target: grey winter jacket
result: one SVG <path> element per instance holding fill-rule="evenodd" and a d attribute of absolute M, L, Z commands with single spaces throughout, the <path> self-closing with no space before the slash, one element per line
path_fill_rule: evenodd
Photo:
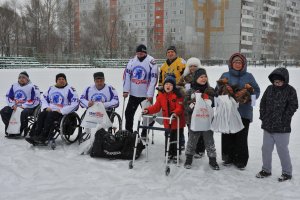
<path fill-rule="evenodd" d="M 257 83 L 255 79 L 251 73 L 247 72 L 247 65 L 245 60 L 245 65 L 241 71 L 237 71 L 232 68 L 233 67 L 229 65 L 229 72 L 227 72 L 223 73 L 220 79 L 225 78 L 227 78 L 229 82 L 229 85 L 236 88 L 241 89 L 246 85 L 244 84 L 249 84 L 253 87 L 256 98 L 258 98 L 260 94 L 260 88 Z M 251 102 L 244 104 L 240 104 L 238 110 L 242 118 L 249 119 L 252 123 L 253 117 L 253 107 L 251 106 Z"/>
<path fill-rule="evenodd" d="M 273 85 L 269 85 L 264 93 L 260 103 L 260 118 L 262 122 L 261 128 L 271 133 L 291 133 L 291 121 L 292 117 L 298 108 L 298 102 L 296 90 L 289 84 L 289 74 L 287 69 L 283 68 L 276 68 L 269 76 L 270 81 L 272 82 L 271 78 L 273 74 L 279 75 L 284 78 L 285 81 L 283 86 L 279 87 Z"/>

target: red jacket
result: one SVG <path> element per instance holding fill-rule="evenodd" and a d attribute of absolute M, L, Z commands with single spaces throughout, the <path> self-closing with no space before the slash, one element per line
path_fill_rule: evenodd
<path fill-rule="evenodd" d="M 183 97 L 181 98 L 177 97 L 177 95 L 173 92 L 167 93 L 163 92 L 158 94 L 155 104 L 145 109 L 147 109 L 148 110 L 148 114 L 152 114 L 157 113 L 162 109 L 163 118 L 164 117 L 170 117 L 172 113 L 174 113 L 178 116 L 180 120 L 179 124 L 179 128 L 183 128 L 185 127 L 184 110 L 183 101 Z M 177 129 L 177 120 L 173 120 L 171 125 L 171 129 Z M 165 119 L 164 122 L 164 126 L 165 128 L 169 128 L 169 120 Z"/>

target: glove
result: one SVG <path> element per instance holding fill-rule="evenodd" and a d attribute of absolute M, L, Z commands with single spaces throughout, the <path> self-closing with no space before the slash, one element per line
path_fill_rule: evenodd
<path fill-rule="evenodd" d="M 235 93 L 234 96 L 237 102 L 241 104 L 245 104 L 251 101 L 251 96 L 249 91 L 245 88 L 244 88 L 240 90 Z"/>
<path fill-rule="evenodd" d="M 203 92 L 202 97 L 204 100 L 209 99 L 209 95 L 205 93 L 204 94 Z"/>
<path fill-rule="evenodd" d="M 145 115 L 149 112 L 148 109 L 144 109 L 142 112 L 143 115 Z"/>

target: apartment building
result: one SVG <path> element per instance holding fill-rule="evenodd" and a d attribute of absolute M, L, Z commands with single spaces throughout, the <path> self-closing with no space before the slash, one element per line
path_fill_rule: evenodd
<path fill-rule="evenodd" d="M 137 43 L 143 43 L 152 49 L 163 48 L 168 41 L 174 44 L 179 44 L 184 46 L 186 56 L 195 56 L 207 59 L 228 59 L 233 52 L 240 52 L 246 55 L 248 59 L 256 60 L 274 57 L 274 47 L 270 46 L 269 37 L 270 33 L 276 31 L 279 18 L 284 19 L 285 28 L 285 49 L 298 36 L 300 28 L 300 0 L 102 0 L 103 4 L 109 7 L 118 7 L 117 11 L 121 13 L 129 29 L 135 33 L 137 37 Z M 85 15 L 92 10 L 96 0 L 80 0 L 80 16 Z M 282 58 L 286 57 L 283 53 Z"/>

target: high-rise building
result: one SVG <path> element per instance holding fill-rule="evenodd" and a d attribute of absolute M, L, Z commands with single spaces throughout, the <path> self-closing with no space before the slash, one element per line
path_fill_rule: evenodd
<path fill-rule="evenodd" d="M 134 32 L 137 37 L 137 43 L 143 43 L 153 49 L 165 48 L 166 43 L 176 44 L 183 46 L 186 56 L 195 56 L 207 59 L 228 59 L 233 52 L 241 52 L 249 59 L 257 60 L 263 58 L 274 58 L 274 48 L 281 48 L 279 43 L 277 46 L 271 43 L 272 34 L 279 31 L 279 24 L 283 21 L 284 27 L 280 28 L 284 30 L 284 51 L 281 55 L 281 58 L 289 58 L 285 54 L 287 48 L 295 39 L 299 35 L 300 27 L 300 0 L 108 0 L 104 1 L 102 0 L 103 4 L 109 8 L 118 6 L 118 9 L 109 9 L 121 13 L 130 31 Z M 96 0 L 79 0 L 81 16 L 86 14 L 92 10 Z"/>

